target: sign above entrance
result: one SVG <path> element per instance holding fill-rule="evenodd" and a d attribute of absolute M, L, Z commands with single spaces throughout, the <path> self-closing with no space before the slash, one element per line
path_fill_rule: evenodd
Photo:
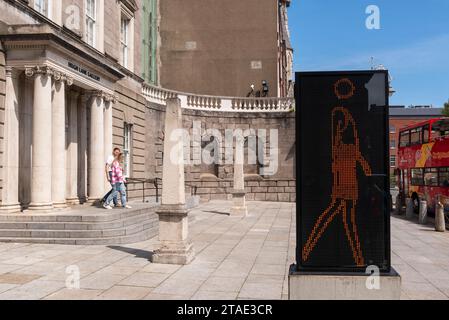
<path fill-rule="evenodd" d="M 101 79 L 98 75 L 94 74 L 86 69 L 74 63 L 70 62 L 68 62 L 68 66 L 72 69 L 83 75 L 84 75 L 99 82 Z"/>

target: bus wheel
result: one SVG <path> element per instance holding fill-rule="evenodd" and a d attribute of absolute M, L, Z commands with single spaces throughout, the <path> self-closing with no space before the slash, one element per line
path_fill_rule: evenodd
<path fill-rule="evenodd" d="M 414 211 L 415 214 L 419 214 L 420 204 L 419 196 L 415 193 L 412 195 L 412 199 Z"/>

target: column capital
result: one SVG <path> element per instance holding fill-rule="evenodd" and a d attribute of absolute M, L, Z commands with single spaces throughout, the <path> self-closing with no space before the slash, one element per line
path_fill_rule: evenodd
<path fill-rule="evenodd" d="M 44 65 L 37 65 L 35 66 L 25 66 L 25 75 L 28 77 L 32 77 L 36 75 L 44 75 L 53 76 L 53 75 L 55 71 L 54 69 L 48 66 Z"/>
<path fill-rule="evenodd" d="M 73 83 L 73 78 L 59 71 L 54 71 L 53 75 L 53 79 L 57 82 L 65 82 L 67 86 L 71 86 Z"/>
<path fill-rule="evenodd" d="M 103 102 L 109 102 L 116 103 L 118 100 L 118 96 L 115 96 L 117 95 L 107 93 L 101 90 L 93 90 L 85 93 L 85 95 L 89 98 L 101 98 L 105 101 Z"/>

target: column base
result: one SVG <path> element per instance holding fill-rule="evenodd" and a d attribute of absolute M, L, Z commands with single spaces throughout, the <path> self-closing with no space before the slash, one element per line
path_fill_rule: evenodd
<path fill-rule="evenodd" d="M 53 203 L 32 203 L 28 206 L 27 211 L 44 212 L 49 212 L 54 210 Z"/>
<path fill-rule="evenodd" d="M 368 285 L 372 286 L 374 284 L 371 280 L 370 276 L 365 274 L 323 273 L 316 273 L 296 272 L 296 266 L 294 265 L 290 268 L 289 279 L 289 300 L 399 300 L 401 296 L 401 277 L 393 268 L 389 274 L 380 274 L 378 280 L 378 287 L 371 289 Z"/>
<path fill-rule="evenodd" d="M 152 259 L 153 263 L 167 264 L 186 265 L 193 261 L 195 254 L 193 246 L 188 237 L 188 211 L 184 205 L 162 205 L 160 209 L 156 212 L 159 216 L 159 230 L 160 248 L 154 252 Z"/>
<path fill-rule="evenodd" d="M 73 206 L 78 205 L 81 203 L 81 200 L 78 198 L 69 198 L 66 200 L 66 204 L 69 206 Z"/>
<path fill-rule="evenodd" d="M 152 257 L 152 263 L 164 264 L 185 265 L 190 264 L 194 260 L 195 256 L 193 245 L 190 243 L 184 244 L 186 243 L 172 243 L 168 244 L 166 243 L 159 249 L 155 251 Z"/>
<path fill-rule="evenodd" d="M 246 204 L 246 194 L 244 190 L 235 190 L 232 192 L 233 198 L 233 206 L 230 211 L 230 216 L 242 217 L 246 217 L 248 214 L 248 212 Z"/>
<path fill-rule="evenodd" d="M 66 202 L 61 202 L 63 203 L 53 203 L 53 208 L 56 209 L 66 209 L 68 207 Z"/>
<path fill-rule="evenodd" d="M 0 205 L 0 214 L 8 214 L 17 213 L 21 212 L 21 208 L 20 204 L 2 205 L 4 204 Z"/>

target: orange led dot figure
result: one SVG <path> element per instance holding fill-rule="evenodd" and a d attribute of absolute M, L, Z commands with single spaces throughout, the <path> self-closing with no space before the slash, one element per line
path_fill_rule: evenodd
<path fill-rule="evenodd" d="M 308 239 L 302 251 L 303 262 L 307 262 L 318 242 L 330 224 L 337 216 L 341 216 L 342 221 L 348 242 L 352 252 L 355 264 L 359 267 L 364 267 L 365 263 L 360 242 L 356 220 L 356 211 L 359 194 L 359 190 L 357 178 L 357 165 L 360 165 L 367 176 L 372 176 L 371 167 L 360 152 L 360 145 L 356 122 L 348 109 L 339 106 L 332 109 L 332 162 L 333 184 L 332 189 L 331 202 L 325 211 L 321 214 L 316 222 Z M 339 100 L 346 100 L 354 96 L 356 88 L 352 82 L 348 79 L 344 78 L 336 82 L 334 86 L 334 91 Z M 347 137 L 349 133 L 352 135 L 352 143 L 343 141 L 343 136 Z M 338 125 L 334 127 L 338 119 Z"/>

